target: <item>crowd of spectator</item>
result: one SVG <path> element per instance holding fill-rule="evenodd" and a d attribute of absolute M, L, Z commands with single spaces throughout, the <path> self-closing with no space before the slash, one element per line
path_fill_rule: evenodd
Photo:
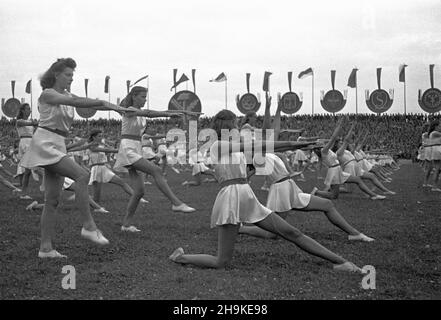
<path fill-rule="evenodd" d="M 398 114 L 384 115 L 362 114 L 354 115 L 349 115 L 350 121 L 355 120 L 358 122 L 356 134 L 363 130 L 368 130 L 369 136 L 366 143 L 370 149 L 380 149 L 393 152 L 401 158 L 408 159 L 414 159 L 421 141 L 422 125 L 428 120 L 426 114 L 410 114 L 406 115 Z M 323 138 L 329 137 L 334 129 L 338 118 L 326 113 L 325 115 L 304 115 L 282 116 L 281 123 L 282 129 L 297 129 L 304 128 L 306 131 L 305 136 L 319 136 Z M 107 139 L 116 143 L 119 139 L 121 124 L 121 120 L 111 119 L 87 120 L 75 120 L 72 129 L 72 134 L 82 137 L 86 137 L 88 131 L 94 128 L 99 128 L 103 130 Z M 3 150 L 11 146 L 18 145 L 18 138 L 14 119 L 11 120 L 4 117 L 0 119 L 1 146 Z M 149 128 L 153 128 L 159 133 L 165 133 L 170 129 L 182 125 L 179 119 L 156 119 L 148 120 L 148 124 Z M 198 128 L 200 129 L 209 127 L 211 117 L 201 117 L 198 121 Z M 257 116 L 257 127 L 262 127 L 263 120 L 263 116 Z"/>

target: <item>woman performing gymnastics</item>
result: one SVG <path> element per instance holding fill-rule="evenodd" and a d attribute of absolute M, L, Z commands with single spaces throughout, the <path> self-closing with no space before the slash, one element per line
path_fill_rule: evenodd
<path fill-rule="evenodd" d="M 161 168 L 149 161 L 143 158 L 142 153 L 141 136 L 145 129 L 146 123 L 146 118 L 180 116 L 184 114 L 193 114 L 195 113 L 182 110 L 178 111 L 164 111 L 140 110 L 145 105 L 147 93 L 147 88 L 135 85 L 121 103 L 126 112 L 122 118 L 121 141 L 114 166 L 114 171 L 129 171 L 130 180 L 134 190 L 134 192 L 129 201 L 126 214 L 123 221 L 123 227 L 132 232 L 138 232 L 132 221 L 137 207 L 144 194 L 144 184 L 142 176 L 138 172 L 138 171 L 152 175 L 157 186 L 172 203 L 172 210 L 178 212 L 190 213 L 196 210 L 190 207 L 177 198 L 168 185 L 162 173 Z"/>
<path fill-rule="evenodd" d="M 211 147 L 211 154 L 214 158 L 215 164 L 215 171 L 221 186 L 212 210 L 211 227 L 217 227 L 218 233 L 218 249 L 217 256 L 205 254 L 185 254 L 182 248 L 176 249 L 169 258 L 176 263 L 197 265 L 201 267 L 216 268 L 224 268 L 232 259 L 236 239 L 241 223 L 252 223 L 268 231 L 279 235 L 309 253 L 334 263 L 334 269 L 351 272 L 363 272 L 359 267 L 330 251 L 312 239 L 303 234 L 269 209 L 263 206 L 258 200 L 247 182 L 246 167 L 246 158 L 243 150 L 252 150 L 252 142 L 247 145 L 242 142 L 221 141 L 221 129 L 238 129 L 236 115 L 228 110 L 222 110 L 212 119 L 212 125 L 218 136 L 218 140 Z M 274 151 L 284 151 L 301 147 L 308 144 L 288 141 L 274 141 Z M 262 141 L 262 147 L 258 149 L 266 152 L 266 142 Z"/>
<path fill-rule="evenodd" d="M 78 187 L 75 191 L 76 197 L 76 203 L 79 210 L 82 224 L 81 236 L 101 245 L 105 245 L 109 242 L 97 227 L 90 211 L 87 186 L 89 178 L 89 173 L 67 156 L 65 141 L 74 118 L 74 108 L 92 108 L 98 110 L 112 110 L 119 111 L 126 110 L 105 101 L 78 97 L 69 92 L 77 62 L 70 58 L 62 58 L 53 63 L 50 67 L 42 76 L 40 81 L 43 91 L 38 100 L 38 109 L 40 113 L 39 125 L 34 134 L 29 148 L 23 157 L 20 164 L 25 168 L 44 167 L 45 197 L 45 203 L 41 218 L 41 240 L 38 258 L 59 258 L 64 256 L 53 248 L 52 240 L 55 231 L 57 208 L 65 176 L 75 181 Z"/>
<path fill-rule="evenodd" d="M 369 195 L 371 200 L 381 200 L 385 199 L 385 196 L 375 194 L 363 182 L 360 177 L 353 176 L 347 173 L 342 170 L 336 154 L 331 149 L 335 144 L 344 124 L 346 117 L 341 117 L 338 122 L 336 127 L 330 139 L 318 153 L 319 157 L 321 157 L 324 164 L 328 166 L 327 174 L 323 184 L 330 190 L 328 191 L 324 191 L 318 190 L 315 186 L 311 194 L 314 195 L 333 200 L 338 198 L 340 190 L 340 186 L 345 183 L 350 183 L 355 184 L 364 192 Z M 345 140 L 349 139 L 355 124 L 353 124 L 346 137 Z"/>

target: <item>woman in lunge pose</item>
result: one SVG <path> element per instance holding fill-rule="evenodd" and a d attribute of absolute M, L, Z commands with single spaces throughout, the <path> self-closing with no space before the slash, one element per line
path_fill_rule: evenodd
<path fill-rule="evenodd" d="M 185 254 L 182 248 L 176 249 L 170 257 L 172 261 L 182 264 L 192 264 L 203 267 L 216 268 L 223 268 L 231 261 L 237 236 L 241 223 L 252 223 L 268 231 L 279 235 L 309 253 L 327 260 L 334 264 L 334 269 L 352 272 L 363 272 L 359 267 L 330 251 L 295 228 L 269 209 L 260 204 L 247 182 L 246 159 L 243 150 L 252 150 L 253 142 L 247 145 L 242 142 L 233 142 L 221 140 L 221 130 L 238 128 L 235 114 L 228 110 L 222 110 L 213 118 L 212 125 L 218 136 L 218 140 L 211 147 L 211 154 L 215 163 L 215 171 L 221 186 L 212 210 L 211 227 L 217 227 L 218 233 L 218 251 L 217 256 L 205 254 Z M 287 150 L 294 149 L 307 145 L 307 143 L 284 141 L 275 141 L 273 150 L 282 152 Z M 266 151 L 266 143 L 262 140 L 262 152 Z"/>

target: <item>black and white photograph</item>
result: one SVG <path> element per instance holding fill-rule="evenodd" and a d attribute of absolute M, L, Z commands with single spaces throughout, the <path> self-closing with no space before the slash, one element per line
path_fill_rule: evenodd
<path fill-rule="evenodd" d="M 50 0 L 1 0 L 0 11 L 0 301 L 31 300 L 144 300 L 159 312 L 160 318 L 279 318 L 299 300 L 441 300 L 441 2 L 437 0 L 232 1 Z"/>

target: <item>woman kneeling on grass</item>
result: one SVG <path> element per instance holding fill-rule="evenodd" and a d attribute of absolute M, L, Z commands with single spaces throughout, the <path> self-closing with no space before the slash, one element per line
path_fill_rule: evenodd
<path fill-rule="evenodd" d="M 361 269 L 352 263 L 330 251 L 312 239 L 303 234 L 269 209 L 263 206 L 258 200 L 247 182 L 246 160 L 243 150 L 252 150 L 250 145 L 225 141 L 216 141 L 211 148 L 211 155 L 219 155 L 215 167 L 215 171 L 222 188 L 218 194 L 212 210 L 211 227 L 218 227 L 218 256 L 203 254 L 185 254 L 182 248 L 177 248 L 169 258 L 176 263 L 187 264 L 192 264 L 203 267 L 216 268 L 223 268 L 231 261 L 235 242 L 241 223 L 251 223 L 278 235 L 295 244 L 306 252 L 332 262 L 336 270 L 362 273 Z M 218 139 L 221 139 L 221 129 L 237 129 L 236 115 L 228 110 L 221 110 L 213 119 L 213 129 L 218 133 Z M 277 141 L 273 143 L 275 151 L 284 151 L 299 148 L 309 143 Z M 265 152 L 266 141 L 262 141 L 262 151 Z"/>

